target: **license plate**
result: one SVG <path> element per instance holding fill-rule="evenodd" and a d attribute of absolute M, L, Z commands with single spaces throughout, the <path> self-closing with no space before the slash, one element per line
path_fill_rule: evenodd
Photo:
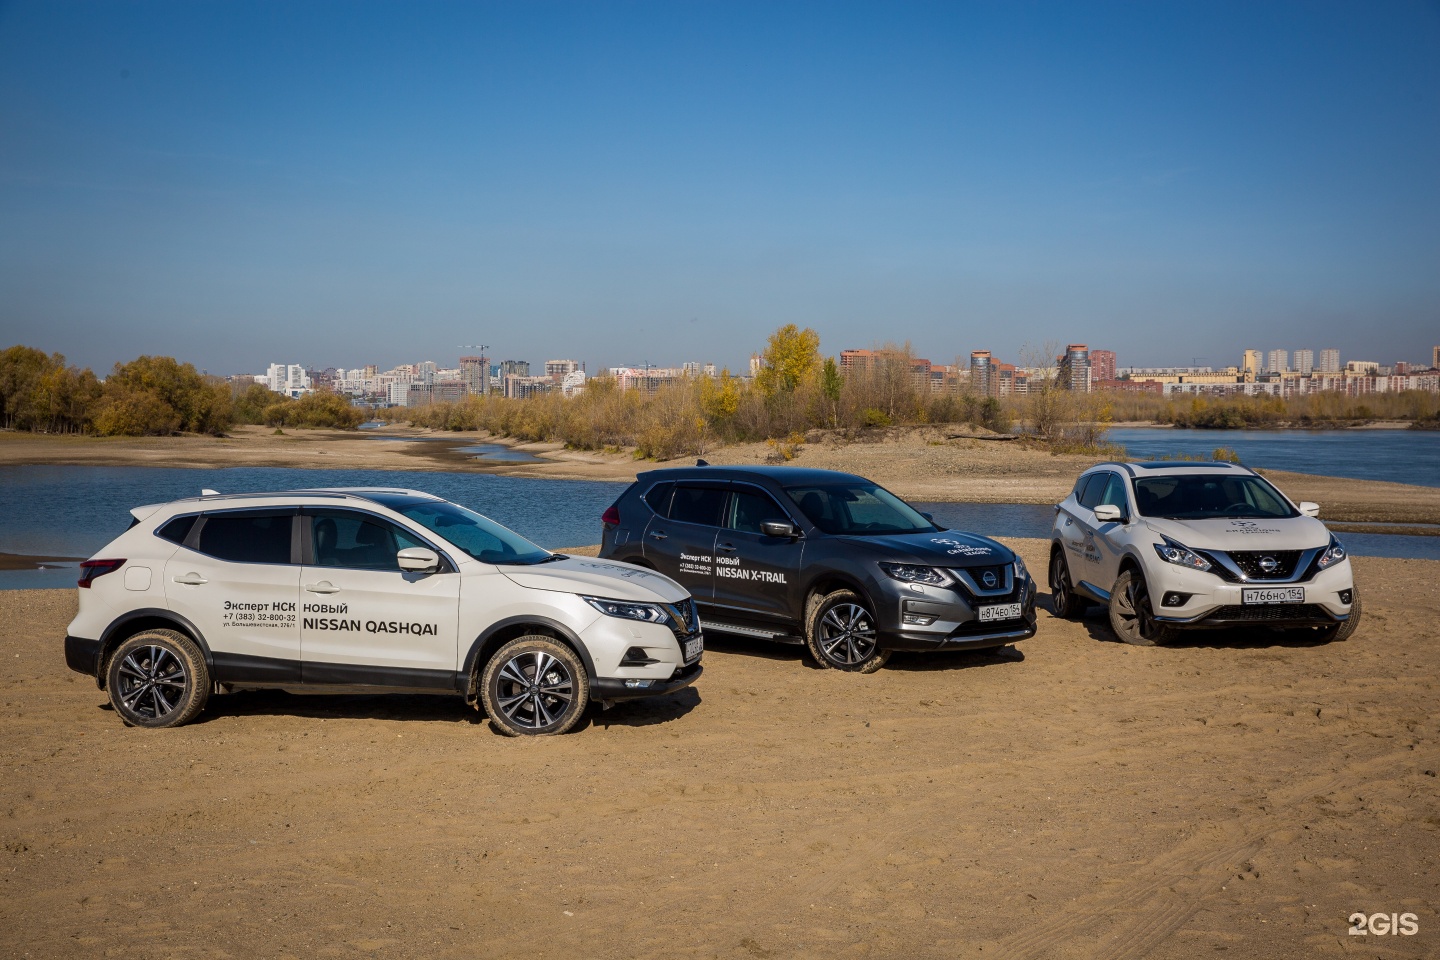
<path fill-rule="evenodd" d="M 1021 617 L 1021 604 L 1017 603 L 983 606 L 978 609 L 978 618 L 980 622 L 988 622 L 1000 620 L 1015 619 Z"/>
<path fill-rule="evenodd" d="M 698 637 L 685 642 L 684 653 L 685 662 L 692 662 L 700 657 L 703 651 L 703 638 Z"/>
<path fill-rule="evenodd" d="M 1246 605 L 1259 604 L 1273 604 L 1304 603 L 1304 587 L 1287 587 L 1285 588 L 1247 588 L 1242 590 L 1242 603 Z"/>

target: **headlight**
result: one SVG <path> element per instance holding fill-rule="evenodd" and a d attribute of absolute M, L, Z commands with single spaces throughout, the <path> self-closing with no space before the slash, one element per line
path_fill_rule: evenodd
<path fill-rule="evenodd" d="M 1175 540 L 1165 537 L 1163 543 L 1154 545 L 1159 557 L 1166 562 L 1202 571 L 1210 570 L 1212 564 L 1207 560 Z"/>
<path fill-rule="evenodd" d="M 1021 582 L 1028 576 L 1028 572 L 1024 562 L 1017 554 L 1014 561 L 1014 575 L 1017 582 Z"/>
<path fill-rule="evenodd" d="M 581 596 L 584 600 L 601 613 L 608 616 L 660 624 L 667 624 L 670 618 L 668 612 L 656 604 L 627 602 L 587 596 Z"/>
<path fill-rule="evenodd" d="M 879 562 L 879 566 L 890 578 L 909 583 L 918 583 L 939 586 L 947 586 L 954 582 L 946 571 L 939 568 L 910 564 L 887 562 Z"/>
<path fill-rule="evenodd" d="M 1317 561 L 1317 566 L 1322 569 L 1343 561 L 1347 555 L 1344 547 L 1337 538 L 1331 535 L 1329 544 L 1327 548 Z"/>

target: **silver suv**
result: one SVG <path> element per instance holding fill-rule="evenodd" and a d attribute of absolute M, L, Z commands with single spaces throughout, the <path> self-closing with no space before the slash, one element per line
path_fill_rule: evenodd
<path fill-rule="evenodd" d="M 1228 463 L 1102 463 L 1082 474 L 1070 495 L 1055 508 L 1049 574 L 1054 610 L 1060 617 L 1077 618 L 1089 602 L 1106 605 L 1114 632 L 1128 644 L 1150 645 L 1171 639 L 1181 630 L 1248 626 L 1315 630 L 1326 639 L 1343 640 L 1355 632 L 1361 617 L 1361 603 L 1344 546 L 1318 519 L 1319 505 L 1308 502 L 1294 503 L 1256 472 Z"/>

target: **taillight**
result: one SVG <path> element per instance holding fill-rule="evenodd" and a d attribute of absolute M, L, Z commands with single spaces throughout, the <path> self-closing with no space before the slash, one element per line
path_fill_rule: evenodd
<path fill-rule="evenodd" d="M 615 527 L 619 525 L 621 521 L 620 515 L 616 505 L 611 505 L 602 513 L 602 523 L 608 527 Z"/>
<path fill-rule="evenodd" d="M 126 563 L 126 559 L 99 559 L 85 561 L 80 564 L 81 576 L 77 583 L 79 588 L 89 588 L 96 578 L 115 571 Z"/>

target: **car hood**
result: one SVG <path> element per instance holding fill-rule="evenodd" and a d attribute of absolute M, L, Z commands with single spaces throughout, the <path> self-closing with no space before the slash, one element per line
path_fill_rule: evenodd
<path fill-rule="evenodd" d="M 1329 531 L 1319 520 L 1311 517 L 1300 516 L 1286 519 L 1231 519 L 1175 520 L 1159 518 L 1145 518 L 1146 526 L 1156 534 L 1169 537 L 1191 548 L 1207 550 L 1236 551 L 1301 550 L 1323 547 L 1329 543 Z"/>
<path fill-rule="evenodd" d="M 586 557 L 568 556 L 564 559 L 531 566 L 499 566 L 499 570 L 512 581 L 527 588 L 596 596 L 626 601 L 676 603 L 689 597 L 688 590 L 669 578 L 652 570 L 625 563 Z"/>
<path fill-rule="evenodd" d="M 1014 555 L 1011 550 L 994 540 L 978 535 L 951 530 L 908 534 L 882 535 L 866 537 L 841 537 L 847 542 L 870 547 L 879 559 L 949 567 L 969 567 L 984 566 L 1012 562 Z"/>

